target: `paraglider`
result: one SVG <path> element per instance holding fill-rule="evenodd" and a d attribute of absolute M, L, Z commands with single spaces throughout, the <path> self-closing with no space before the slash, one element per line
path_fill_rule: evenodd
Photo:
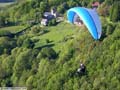
<path fill-rule="evenodd" d="M 80 68 L 78 68 L 76 73 L 78 74 L 76 75 L 80 75 L 85 74 L 86 70 L 86 69 L 85 65 L 81 63 L 79 67 Z"/>
<path fill-rule="evenodd" d="M 100 39 L 102 31 L 101 28 L 101 23 L 99 17 L 97 13 L 94 9 L 90 9 L 81 7 L 76 7 L 69 9 L 67 12 L 67 17 L 69 22 L 75 24 L 75 22 L 79 22 L 78 23 L 80 26 L 83 22 L 84 23 L 86 27 L 87 27 L 89 32 L 91 33 L 92 37 L 96 40 Z"/>

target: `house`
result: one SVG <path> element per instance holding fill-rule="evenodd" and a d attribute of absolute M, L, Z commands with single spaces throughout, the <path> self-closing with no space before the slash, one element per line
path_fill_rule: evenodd
<path fill-rule="evenodd" d="M 58 16 L 58 14 L 55 8 L 54 8 L 50 10 L 52 11 L 50 12 L 45 12 L 43 16 L 48 19 L 51 19 L 59 17 Z"/>
<path fill-rule="evenodd" d="M 41 25 L 42 25 L 46 26 L 48 24 L 49 20 L 53 19 L 55 17 L 50 13 L 52 12 L 45 12 L 43 15 L 43 19 L 41 21 Z"/>
<path fill-rule="evenodd" d="M 56 9 L 54 8 L 52 9 L 51 10 L 51 14 L 56 18 L 60 15 L 58 14 Z"/>
<path fill-rule="evenodd" d="M 93 2 L 92 4 L 92 8 L 98 8 L 100 4 L 99 2 Z"/>
<path fill-rule="evenodd" d="M 57 13 L 55 8 L 51 9 L 51 12 L 45 12 L 43 15 L 43 19 L 41 21 L 41 25 L 45 25 L 46 26 L 50 20 L 51 20 L 58 17 L 58 13 Z"/>
<path fill-rule="evenodd" d="M 52 12 L 45 12 L 43 16 L 45 16 L 43 17 L 49 20 L 53 19 L 55 17 L 50 13 Z"/>
<path fill-rule="evenodd" d="M 41 25 L 42 25 L 46 26 L 48 23 L 48 19 L 44 19 L 44 17 L 41 21 Z"/>

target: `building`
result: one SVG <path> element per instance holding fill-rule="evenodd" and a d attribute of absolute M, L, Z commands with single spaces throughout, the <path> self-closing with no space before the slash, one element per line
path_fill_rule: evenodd
<path fill-rule="evenodd" d="M 58 14 L 56 9 L 54 8 L 52 9 L 51 10 L 51 14 L 56 18 L 60 15 Z"/>
<path fill-rule="evenodd" d="M 50 20 L 54 18 L 54 15 L 51 14 L 51 12 L 45 12 L 43 16 L 45 17 L 43 18 Z"/>
<path fill-rule="evenodd" d="M 57 13 L 55 8 L 54 8 L 50 10 L 52 11 L 50 12 L 45 12 L 43 15 L 43 19 L 41 21 L 41 25 L 45 25 L 45 27 L 48 23 L 50 19 L 51 20 L 58 17 L 58 13 Z"/>
<path fill-rule="evenodd" d="M 42 19 L 41 21 L 41 25 L 42 25 L 46 26 L 48 23 L 48 19 Z"/>

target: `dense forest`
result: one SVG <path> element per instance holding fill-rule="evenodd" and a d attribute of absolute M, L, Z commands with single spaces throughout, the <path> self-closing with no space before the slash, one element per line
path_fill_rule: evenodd
<path fill-rule="evenodd" d="M 4 7 L 0 8 L 0 87 L 27 87 L 28 90 L 120 90 L 120 60 L 119 62 L 120 56 L 120 0 L 26 0 L 19 0 L 16 2 L 11 4 Z M 76 26 L 71 24 L 67 22 L 66 13 L 68 9 L 74 7 L 78 6 L 92 8 L 92 2 L 96 1 L 100 3 L 100 5 L 97 9 L 98 14 L 99 14 L 102 25 L 102 36 L 100 40 L 95 40 L 93 39 L 85 26 L 81 27 Z M 60 13 L 64 20 L 58 23 L 57 23 L 55 19 L 49 21 L 48 26 L 41 26 L 40 21 L 43 17 L 44 12 L 48 11 L 52 8 L 56 8 L 58 13 Z M 86 68 L 85 72 L 79 75 L 76 72 L 80 65 L 80 63 L 84 63 Z"/>

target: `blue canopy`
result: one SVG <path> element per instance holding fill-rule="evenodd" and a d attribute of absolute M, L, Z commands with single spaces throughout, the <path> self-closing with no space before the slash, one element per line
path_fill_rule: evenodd
<path fill-rule="evenodd" d="M 93 38 L 97 40 L 98 39 L 100 39 L 102 30 L 101 29 L 101 23 L 98 15 L 96 11 L 92 9 L 89 9 L 81 7 L 76 7 L 69 9 L 67 12 L 67 16 L 68 20 L 70 23 L 74 23 L 75 14 L 76 16 L 77 14 L 86 26 L 93 37 Z"/>

